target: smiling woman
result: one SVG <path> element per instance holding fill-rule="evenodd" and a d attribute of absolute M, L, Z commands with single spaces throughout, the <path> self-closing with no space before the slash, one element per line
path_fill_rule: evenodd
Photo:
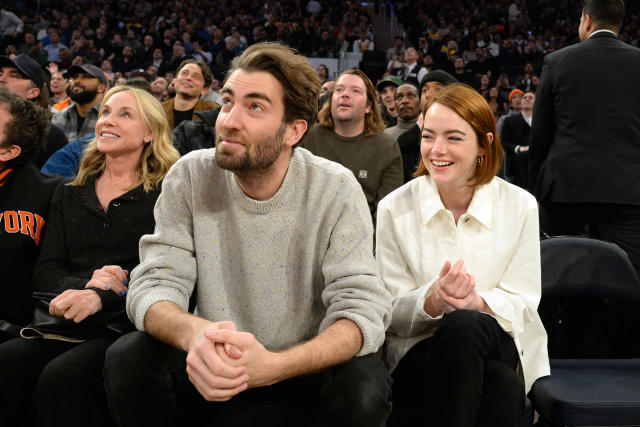
<path fill-rule="evenodd" d="M 152 233 L 154 229 L 153 207 L 160 191 L 160 183 L 179 155 L 172 145 L 170 130 L 160 103 L 146 91 L 126 86 L 117 86 L 105 95 L 95 129 L 96 137 L 85 150 L 78 175 L 71 183 L 59 185 L 53 195 L 46 234 L 42 241 L 34 272 L 34 289 L 54 296 L 49 307 L 50 315 L 80 323 L 96 313 L 120 312 L 125 322 L 124 306 L 129 272 L 138 264 L 138 241 L 142 235 Z M 2 344 L 0 351 L 0 378 L 12 385 L 10 396 L 2 395 L 2 410 L 10 414 L 25 413 L 30 406 L 35 410 L 36 425 L 49 425 L 71 401 L 75 409 L 63 412 L 66 425 L 104 425 L 109 423 L 102 382 L 102 368 L 106 348 L 118 337 L 107 333 L 105 328 L 104 335 L 78 344 L 59 341 L 16 338 Z"/>
<path fill-rule="evenodd" d="M 381 201 L 378 210 L 376 258 L 379 272 L 393 299 L 393 312 L 386 345 L 388 364 L 392 367 L 394 404 L 391 425 L 506 426 L 519 425 L 524 407 L 524 396 L 536 379 L 549 373 L 545 331 L 537 313 L 540 291 L 540 259 L 537 204 L 531 194 L 494 176 L 502 159 L 502 149 L 491 110 L 482 96 L 466 85 L 452 84 L 431 98 L 425 108 L 420 163 L 414 179 Z"/>

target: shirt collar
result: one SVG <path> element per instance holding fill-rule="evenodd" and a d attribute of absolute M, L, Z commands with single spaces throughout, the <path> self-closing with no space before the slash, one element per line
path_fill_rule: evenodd
<path fill-rule="evenodd" d="M 475 191 L 468 209 L 466 215 L 473 218 L 486 227 L 491 229 L 494 194 L 493 179 L 490 183 L 476 187 Z M 427 175 L 421 181 L 417 188 L 419 199 L 422 202 L 420 206 L 423 224 L 430 222 L 435 216 L 441 212 L 446 212 L 446 209 L 441 201 L 436 183 Z"/>
<path fill-rule="evenodd" d="M 605 33 L 603 32 L 609 33 L 615 37 L 617 38 L 617 37 L 616 33 L 610 30 L 606 29 L 601 29 L 599 30 L 593 31 L 589 37 L 590 38 L 599 33 Z"/>

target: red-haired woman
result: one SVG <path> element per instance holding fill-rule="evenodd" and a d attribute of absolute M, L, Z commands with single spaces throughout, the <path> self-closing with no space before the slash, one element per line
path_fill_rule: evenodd
<path fill-rule="evenodd" d="M 394 412 L 391 421 L 397 425 L 472 426 L 513 426 L 519 424 L 524 410 L 524 396 L 536 379 L 549 373 L 545 331 L 536 311 L 541 293 L 538 215 L 536 200 L 525 191 L 494 176 L 504 156 L 492 112 L 482 96 L 466 85 L 453 84 L 432 97 L 425 108 L 421 145 L 421 159 L 414 179 L 379 202 L 377 221 L 377 262 L 379 272 L 393 298 L 393 312 L 386 349 L 386 358 L 393 371 Z"/>

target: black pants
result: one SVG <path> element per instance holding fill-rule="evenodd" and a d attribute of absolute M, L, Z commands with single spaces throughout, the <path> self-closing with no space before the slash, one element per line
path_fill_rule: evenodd
<path fill-rule="evenodd" d="M 459 310 L 444 316 L 434 336 L 415 345 L 405 356 L 393 372 L 393 411 L 390 421 L 391 426 L 403 426 L 471 427 L 475 426 L 508 427 L 519 426 L 523 417 L 525 397 L 523 382 L 516 373 L 519 359 L 513 339 L 503 331 L 495 319 L 486 314 L 467 310 Z"/>
<path fill-rule="evenodd" d="M 0 412 L 2 416 L 2 425 L 13 426 L 23 426 L 31 422 L 37 426 L 108 426 L 112 424 L 108 412 L 103 385 L 102 373 L 105 351 L 115 339 L 109 338 L 98 338 L 79 344 L 50 340 L 14 338 L 0 345 Z"/>
<path fill-rule="evenodd" d="M 585 225 L 589 225 L 589 231 L 592 237 L 608 241 L 617 245 L 626 252 L 639 275 L 640 275 L 640 206 L 610 204 L 588 203 L 579 204 L 557 203 L 548 201 L 541 204 L 540 215 L 540 223 L 541 229 L 550 235 L 577 235 L 583 232 Z"/>
<path fill-rule="evenodd" d="M 246 390 L 226 402 L 206 402 L 190 382 L 186 373 L 186 354 L 160 342 L 143 332 L 133 332 L 121 338 L 108 349 L 105 365 L 105 387 L 112 416 L 120 426 L 239 426 L 314 426 L 318 425 L 384 427 L 391 408 L 390 395 L 391 381 L 386 368 L 380 359 L 374 355 L 359 357 L 316 374 L 290 379 L 270 386 Z"/>
<path fill-rule="evenodd" d="M 0 344 L 4 343 L 4 342 L 9 340 L 15 338 L 15 335 L 1 331 L 0 332 Z"/>

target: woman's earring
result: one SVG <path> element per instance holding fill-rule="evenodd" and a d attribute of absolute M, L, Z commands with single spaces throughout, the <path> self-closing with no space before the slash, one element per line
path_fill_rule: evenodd
<path fill-rule="evenodd" d="M 484 161 L 485 155 L 481 155 L 483 156 L 478 156 L 477 159 L 477 167 L 481 167 Z"/>

